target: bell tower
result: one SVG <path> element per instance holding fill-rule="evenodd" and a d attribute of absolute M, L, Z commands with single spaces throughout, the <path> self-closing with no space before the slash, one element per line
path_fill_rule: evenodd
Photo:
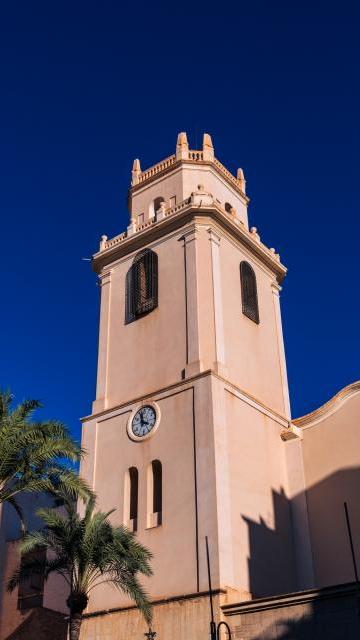
<path fill-rule="evenodd" d="M 144 171 L 137 158 L 133 164 L 130 194 L 130 218 L 127 230 L 110 240 L 104 235 L 92 262 L 101 286 L 97 387 L 91 415 L 83 419 L 83 445 L 88 453 L 80 469 L 97 494 L 100 509 L 117 508 L 113 518 L 137 532 L 139 540 L 152 551 L 154 576 L 145 585 L 155 605 L 154 614 L 157 628 L 175 634 L 184 620 L 195 616 L 193 638 L 208 628 L 207 575 L 204 536 L 209 538 L 213 587 L 218 601 L 257 596 L 249 569 L 251 553 L 247 523 L 253 519 L 274 528 L 273 491 L 287 492 L 285 448 L 280 436 L 289 429 L 290 410 L 279 301 L 280 285 L 286 273 L 277 253 L 263 244 L 255 227 L 248 227 L 246 184 L 242 168 L 233 176 L 215 156 L 211 136 L 204 133 L 202 150 L 190 150 L 186 134 L 179 133 L 175 153 Z M 104 635 L 111 627 L 110 618 L 122 621 L 128 638 L 136 638 L 134 615 L 125 598 L 105 587 L 93 593 L 83 635 L 92 639 L 92 625 L 101 624 Z M 290 513 L 283 511 L 284 526 L 276 566 L 263 566 L 276 592 L 293 589 L 293 552 L 290 532 Z M 114 613 L 99 615 L 106 609 Z"/>

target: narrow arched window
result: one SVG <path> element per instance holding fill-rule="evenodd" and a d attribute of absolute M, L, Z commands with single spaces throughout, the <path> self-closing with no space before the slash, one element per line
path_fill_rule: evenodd
<path fill-rule="evenodd" d="M 124 493 L 124 523 L 130 530 L 135 531 L 137 530 L 138 506 L 138 471 L 136 467 L 131 467 L 126 471 Z"/>
<path fill-rule="evenodd" d="M 242 298 L 242 310 L 243 314 L 256 323 L 259 324 L 259 312 L 258 305 L 257 286 L 255 272 L 249 263 L 243 260 L 240 265 L 241 290 Z"/>
<path fill-rule="evenodd" d="M 225 202 L 224 208 L 227 213 L 231 213 L 232 212 L 232 208 L 233 208 L 231 204 L 227 202 Z"/>
<path fill-rule="evenodd" d="M 153 460 L 148 467 L 148 476 L 147 499 L 147 508 L 148 512 L 147 517 L 147 526 L 150 528 L 158 526 L 162 524 L 162 466 L 160 460 Z"/>
<path fill-rule="evenodd" d="M 132 467 L 129 469 L 130 489 L 129 496 L 130 500 L 129 511 L 130 520 L 137 520 L 138 514 L 138 471 L 136 467 Z"/>
<path fill-rule="evenodd" d="M 162 466 L 159 460 L 152 461 L 153 483 L 153 513 L 160 513 L 161 515 L 162 509 Z"/>
<path fill-rule="evenodd" d="M 144 249 L 136 255 L 131 266 L 126 275 L 126 281 L 125 286 L 126 290 L 125 313 L 125 322 L 129 323 L 150 312 L 158 306 L 158 258 L 156 253 L 149 249 Z"/>
<path fill-rule="evenodd" d="M 149 217 L 150 219 L 154 219 L 156 222 L 157 217 L 157 213 L 160 208 L 161 204 L 161 203 L 165 201 L 163 197 L 157 197 L 150 203 L 149 210 Z"/>

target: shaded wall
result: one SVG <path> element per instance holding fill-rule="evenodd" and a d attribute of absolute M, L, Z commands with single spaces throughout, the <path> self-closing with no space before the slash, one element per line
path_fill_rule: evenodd
<path fill-rule="evenodd" d="M 286 596 L 255 600 L 249 603 L 242 603 L 235 605 L 225 605 L 222 609 L 225 620 L 229 624 L 233 640 L 353 640 L 360 637 L 359 591 L 355 584 L 349 584 L 336 587 L 291 594 Z"/>
<path fill-rule="evenodd" d="M 321 409 L 311 415 L 311 420 L 302 427 L 303 436 L 302 447 L 305 483 L 311 542 L 313 557 L 315 585 L 319 587 L 352 581 L 354 576 L 343 508 L 344 500 L 348 503 L 355 546 L 357 564 L 360 569 L 360 391 L 329 403 L 326 412 L 319 416 Z"/>

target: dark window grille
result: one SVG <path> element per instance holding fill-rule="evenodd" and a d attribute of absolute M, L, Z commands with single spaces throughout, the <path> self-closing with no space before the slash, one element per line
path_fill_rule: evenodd
<path fill-rule="evenodd" d="M 259 324 L 259 316 L 258 301 L 256 277 L 253 269 L 249 263 L 243 260 L 240 265 L 241 290 L 242 298 L 242 310 L 243 314 L 256 323 Z"/>
<path fill-rule="evenodd" d="M 150 312 L 158 306 L 158 257 L 156 253 L 149 249 L 145 249 L 136 255 L 132 264 L 126 275 L 126 289 L 125 318 L 127 324 Z"/>
<path fill-rule="evenodd" d="M 162 513 L 162 466 L 159 460 L 152 461 L 153 485 L 153 513 Z"/>
<path fill-rule="evenodd" d="M 135 524 L 138 516 L 138 470 L 134 467 L 129 468 L 130 488 L 130 511 L 129 515 L 131 520 L 135 520 Z"/>

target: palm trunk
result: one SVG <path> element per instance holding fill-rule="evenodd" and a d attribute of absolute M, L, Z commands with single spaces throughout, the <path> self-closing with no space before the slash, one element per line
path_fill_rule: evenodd
<path fill-rule="evenodd" d="M 88 602 L 88 598 L 85 592 L 74 591 L 70 593 L 70 594 L 67 600 L 67 604 L 69 608 L 70 612 L 69 620 L 70 634 L 70 640 L 79 640 L 82 621 L 83 613 L 86 608 Z"/>
<path fill-rule="evenodd" d="M 76 612 L 78 613 L 73 613 L 70 618 L 70 640 L 79 640 L 82 621 L 82 612 Z"/>

